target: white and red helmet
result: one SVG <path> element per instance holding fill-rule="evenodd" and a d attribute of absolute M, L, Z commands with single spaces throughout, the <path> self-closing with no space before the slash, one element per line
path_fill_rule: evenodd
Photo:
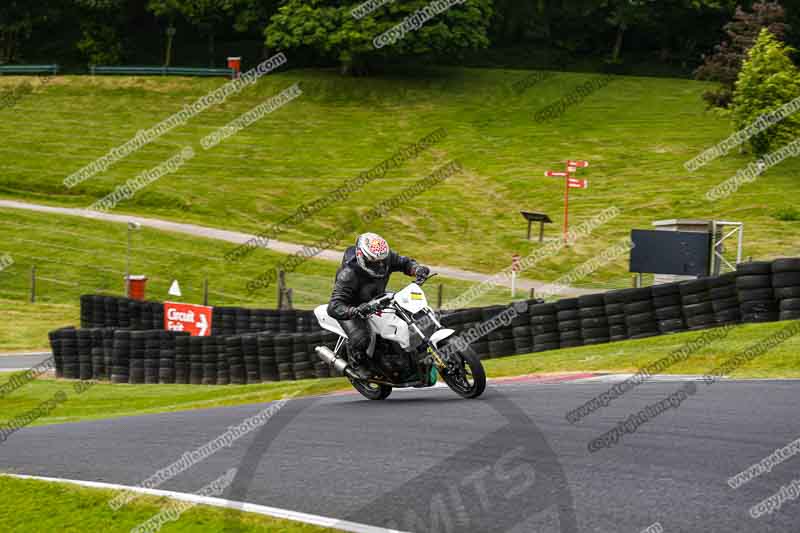
<path fill-rule="evenodd" d="M 385 276 L 388 271 L 388 259 L 390 251 L 388 244 L 385 239 L 374 233 L 364 233 L 358 237 L 356 244 L 356 258 L 359 266 L 370 275 L 377 278 Z"/>

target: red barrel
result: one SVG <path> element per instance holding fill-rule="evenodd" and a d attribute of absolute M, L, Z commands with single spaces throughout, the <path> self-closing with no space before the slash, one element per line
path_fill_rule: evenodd
<path fill-rule="evenodd" d="M 128 277 L 128 297 L 135 300 L 141 301 L 145 300 L 147 277 L 142 275 L 133 275 Z"/>
<path fill-rule="evenodd" d="M 241 67 L 241 57 L 228 57 L 227 62 L 228 60 L 228 67 L 234 71 L 233 78 L 238 78 L 240 73 Z"/>

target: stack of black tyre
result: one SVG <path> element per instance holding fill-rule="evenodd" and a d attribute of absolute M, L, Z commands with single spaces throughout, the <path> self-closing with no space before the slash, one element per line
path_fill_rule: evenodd
<path fill-rule="evenodd" d="M 212 336 L 227 336 L 236 334 L 236 329 L 237 317 L 236 308 L 219 306 L 212 309 Z"/>
<path fill-rule="evenodd" d="M 656 285 L 652 287 L 653 305 L 653 310 L 657 323 L 658 329 L 661 334 L 668 334 L 675 333 L 687 330 L 687 325 L 684 317 L 682 304 L 683 304 L 679 283 L 669 283 L 668 284 Z"/>
<path fill-rule="evenodd" d="M 190 356 L 191 350 L 190 346 L 191 338 L 189 335 L 180 335 L 175 337 L 175 360 L 174 364 L 175 370 L 175 384 L 190 384 Z"/>
<path fill-rule="evenodd" d="M 267 309 L 269 310 L 264 310 L 265 322 L 265 328 L 261 331 L 266 331 L 276 333 L 278 333 L 280 328 L 280 310 Z"/>
<path fill-rule="evenodd" d="M 64 341 L 70 339 L 76 340 L 76 331 L 73 325 L 48 332 L 48 336 L 51 346 L 56 377 L 60 378 L 64 377 Z M 75 352 L 77 352 L 77 344 L 73 343 L 75 346 Z"/>
<path fill-rule="evenodd" d="M 280 333 L 274 336 L 274 341 L 275 361 L 277 366 L 280 381 L 293 380 L 293 375 L 292 367 L 293 365 L 293 338 L 291 334 L 285 333 Z"/>
<path fill-rule="evenodd" d="M 249 332 L 260 332 L 267 331 L 266 322 L 266 310 L 252 309 L 250 313 L 250 319 L 248 329 Z"/>
<path fill-rule="evenodd" d="M 78 379 L 80 375 L 78 348 L 78 339 L 77 334 L 78 330 L 74 329 L 65 329 L 60 332 L 59 336 L 61 349 L 62 369 L 62 376 L 66 379 Z"/>
<path fill-rule="evenodd" d="M 624 307 L 627 335 L 629 339 L 635 339 L 651 337 L 659 334 L 658 324 L 654 309 L 652 287 L 628 289 L 623 290 Z"/>
<path fill-rule="evenodd" d="M 134 384 L 143 384 L 145 381 L 145 368 L 146 340 L 149 330 L 137 330 L 131 331 L 130 338 L 129 365 L 129 383 Z"/>
<path fill-rule="evenodd" d="M 610 342 L 610 331 L 608 319 L 606 313 L 604 296 L 601 294 L 592 294 L 578 297 L 578 315 L 580 322 L 581 336 L 583 341 L 583 345 L 592 345 Z"/>
<path fill-rule="evenodd" d="M 603 294 L 603 301 L 609 329 L 609 342 L 624 340 L 628 339 L 625 310 L 625 293 L 622 291 L 612 291 L 607 293 Z"/>
<path fill-rule="evenodd" d="M 488 340 L 489 352 L 485 358 L 490 358 L 501 357 L 514 354 L 515 348 L 512 327 L 499 327 L 489 332 L 487 336 Z M 506 310 L 507 307 L 500 305 L 486 307 L 481 309 L 481 322 L 487 322 Z"/>
<path fill-rule="evenodd" d="M 278 325 L 279 323 L 278 332 L 281 333 L 295 333 L 297 324 L 296 319 L 297 313 L 293 310 L 281 310 L 279 317 Z"/>
<path fill-rule="evenodd" d="M 257 334 L 241 334 L 243 357 L 245 366 L 246 378 L 246 383 L 251 384 L 260 382 L 259 356 L 258 351 L 259 347 Z"/>
<path fill-rule="evenodd" d="M 228 385 L 231 383 L 230 376 L 230 363 L 227 354 L 227 346 L 226 337 L 216 337 L 217 356 L 216 375 L 216 385 Z"/>
<path fill-rule="evenodd" d="M 292 371 L 293 379 L 305 379 L 313 376 L 313 364 L 307 351 L 307 343 L 305 338 L 305 334 L 299 333 L 295 333 L 291 335 L 292 337 Z"/>
<path fill-rule="evenodd" d="M 772 262 L 759 261 L 758 262 L 740 263 L 737 267 L 736 285 L 737 289 L 742 323 L 755 323 L 777 321 L 779 317 L 778 306 L 773 290 Z"/>
<path fill-rule="evenodd" d="M 787 258 L 775 260 L 772 265 L 772 283 L 775 297 L 778 303 L 780 320 L 795 320 L 800 319 L 800 258 Z"/>
<path fill-rule="evenodd" d="M 533 350 L 533 337 L 530 322 L 530 310 L 531 304 L 529 301 L 525 306 L 519 306 L 523 309 L 521 311 L 517 307 L 517 314 L 512 320 L 510 324 L 512 330 L 514 346 L 514 354 L 518 355 L 531 353 Z"/>
<path fill-rule="evenodd" d="M 145 384 L 158 384 L 159 380 L 159 373 L 161 354 L 162 330 L 147 330 L 145 338 L 144 373 Z"/>
<path fill-rule="evenodd" d="M 706 329 L 717 325 L 710 293 L 710 285 L 708 277 L 700 279 L 686 281 L 679 283 L 679 289 L 681 293 L 681 297 L 683 313 L 689 330 L 697 330 Z"/>
<path fill-rule="evenodd" d="M 92 379 L 92 356 L 93 334 L 93 329 L 84 328 L 77 330 L 77 332 L 78 378 L 82 380 L 88 380 Z"/>
<path fill-rule="evenodd" d="M 225 356 L 228 362 L 229 378 L 231 384 L 238 385 L 246 384 L 246 370 L 243 355 L 242 336 L 229 336 L 225 338 Z"/>
<path fill-rule="evenodd" d="M 111 382 L 117 384 L 130 383 L 130 355 L 132 347 L 132 332 L 127 330 L 118 330 L 114 330 L 113 340 L 112 357 L 111 378 Z"/>
<path fill-rule="evenodd" d="M 218 378 L 218 360 L 220 353 L 218 340 L 224 340 L 224 337 L 209 336 L 207 337 L 199 337 L 201 340 L 201 348 L 203 364 L 203 373 L 201 383 L 204 385 L 216 385 Z"/>
<path fill-rule="evenodd" d="M 176 365 L 176 339 L 179 337 L 188 337 L 188 332 L 183 332 L 161 331 L 161 338 L 159 367 L 159 383 L 166 384 L 173 384 L 177 382 Z"/>
<path fill-rule="evenodd" d="M 530 318 L 531 332 L 533 340 L 533 352 L 541 352 L 560 348 L 560 337 L 558 328 L 557 309 L 556 304 L 537 304 L 529 307 L 528 311 Z"/>
<path fill-rule="evenodd" d="M 272 334 L 266 333 L 257 334 L 259 372 L 260 376 L 263 381 L 279 381 L 277 362 L 276 364 L 274 339 Z"/>
<path fill-rule="evenodd" d="M 100 380 L 105 379 L 105 359 L 103 347 L 104 335 L 105 328 L 96 328 L 88 330 L 92 336 L 90 353 L 91 351 L 91 379 Z"/>
<path fill-rule="evenodd" d="M 570 298 L 560 300 L 555 303 L 557 310 L 559 337 L 559 343 L 561 348 L 583 346 L 583 339 L 581 329 L 581 324 L 579 302 L 578 298 Z"/>
<path fill-rule="evenodd" d="M 723 274 L 717 277 L 709 278 L 709 293 L 716 323 L 720 326 L 741 323 L 740 305 L 736 283 L 737 274 L 735 271 Z"/>
<path fill-rule="evenodd" d="M 153 308 L 150 302 L 137 302 L 136 304 L 139 308 L 139 322 L 135 329 L 144 330 L 148 330 L 152 328 L 153 320 L 154 320 L 153 313 Z"/>
<path fill-rule="evenodd" d="M 189 337 L 189 383 L 193 385 L 200 385 L 203 383 L 204 373 L 204 364 L 203 341 L 204 337 L 193 337 Z"/>

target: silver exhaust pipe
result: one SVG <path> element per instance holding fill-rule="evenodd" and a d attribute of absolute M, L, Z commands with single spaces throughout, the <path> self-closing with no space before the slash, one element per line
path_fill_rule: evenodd
<path fill-rule="evenodd" d="M 327 347 L 323 346 L 317 346 L 315 350 L 320 359 L 330 366 L 340 375 L 352 375 L 352 371 L 349 369 L 349 365 L 347 361 L 341 358 L 337 357 L 333 351 Z"/>

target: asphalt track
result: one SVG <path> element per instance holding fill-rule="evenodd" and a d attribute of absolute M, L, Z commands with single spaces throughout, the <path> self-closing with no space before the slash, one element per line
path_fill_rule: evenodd
<path fill-rule="evenodd" d="M 775 512 L 755 520 L 748 515 L 749 508 L 798 478 L 796 456 L 737 489 L 728 487 L 726 480 L 798 437 L 800 381 L 725 381 L 708 386 L 698 381 L 696 394 L 624 437 L 616 446 L 590 453 L 586 444 L 634 412 L 675 392 L 687 382 L 661 380 L 642 385 L 574 425 L 564 420 L 565 413 L 609 388 L 610 383 L 589 380 L 553 383 L 523 382 L 490 385 L 482 400 L 465 402 L 446 389 L 396 391 L 386 402 L 370 402 L 350 394 L 289 401 L 266 425 L 157 488 L 193 493 L 234 466 L 240 472 L 225 498 L 408 531 L 524 531 L 639 532 L 658 521 L 665 532 L 797 532 L 800 519 L 800 499 L 786 502 Z M 263 409 L 260 405 L 155 415 L 22 429 L 0 445 L 0 471 L 133 485 Z"/>
<path fill-rule="evenodd" d="M 26 370 L 49 358 L 52 355 L 48 353 L 42 353 L 40 354 L 0 355 L 0 372 Z"/>

